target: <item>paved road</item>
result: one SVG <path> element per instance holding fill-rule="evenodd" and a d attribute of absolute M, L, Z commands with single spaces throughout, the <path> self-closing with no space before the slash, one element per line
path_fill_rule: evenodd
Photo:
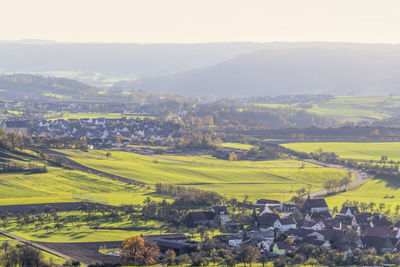
<path fill-rule="evenodd" d="M 324 167 L 341 169 L 345 170 L 350 171 L 355 174 L 356 174 L 356 179 L 350 183 L 347 187 L 350 187 L 363 183 L 373 177 L 372 176 L 366 173 L 356 169 L 348 168 L 344 166 L 336 164 L 330 164 L 321 162 L 314 160 L 303 160 L 311 163 L 318 164 L 324 166 Z M 324 189 L 311 193 L 310 196 L 312 198 L 324 195 L 326 195 L 328 190 Z M 339 186 L 333 189 L 338 192 L 339 188 Z"/>
<path fill-rule="evenodd" d="M 24 238 L 14 235 L 2 230 L 0 230 L 0 233 L 6 236 L 23 243 L 28 244 L 36 248 L 44 251 L 59 257 L 63 258 L 67 260 L 77 260 L 66 255 L 54 250 L 42 245 L 32 241 L 24 239 Z M 81 266 L 87 266 L 88 264 L 81 262 Z"/>

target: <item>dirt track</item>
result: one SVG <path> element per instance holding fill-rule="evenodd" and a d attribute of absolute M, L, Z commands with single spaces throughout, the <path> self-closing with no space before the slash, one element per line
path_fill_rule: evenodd
<path fill-rule="evenodd" d="M 98 242 L 76 243 L 63 243 L 41 242 L 35 242 L 37 243 L 51 249 L 59 252 L 63 254 L 76 259 L 85 264 L 97 263 L 101 262 L 111 264 L 119 264 L 121 259 L 117 256 L 106 255 L 99 252 L 99 247 L 104 246 L 109 249 L 114 248 L 120 248 L 122 244 L 122 241 L 109 241 L 107 242 Z"/>

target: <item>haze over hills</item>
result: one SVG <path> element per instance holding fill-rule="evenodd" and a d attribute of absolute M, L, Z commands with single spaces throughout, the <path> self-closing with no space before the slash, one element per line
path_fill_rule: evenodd
<path fill-rule="evenodd" d="M 394 46 L 390 48 L 376 46 L 355 49 L 351 47 L 333 48 L 301 48 L 259 51 L 239 56 L 221 63 L 205 68 L 193 70 L 172 75 L 147 78 L 126 82 L 120 82 L 119 85 L 125 88 L 179 93 L 191 95 L 203 94 L 202 95 L 212 94 L 219 97 L 234 96 L 299 94 L 364 95 L 378 95 L 396 93 L 400 93 L 400 46 Z"/>
<path fill-rule="evenodd" d="M 377 44 L 337 43 L 311 42 L 307 43 L 216 43 L 194 44 L 129 44 L 107 43 L 62 43 L 43 40 L 22 40 L 20 41 L 0 41 L 0 71 L 7 73 L 32 73 L 71 78 L 99 87 L 117 86 L 127 90 L 144 90 L 150 92 L 166 92 L 179 93 L 192 96 L 201 95 L 213 95 L 218 97 L 264 95 L 301 94 L 366 95 L 380 95 L 400 92 L 400 45 Z"/>
<path fill-rule="evenodd" d="M 231 58 L 240 54 L 267 48 L 275 44 L 249 43 L 216 43 L 194 44 L 133 44 L 111 43 L 64 43 L 36 40 L 22 40 L 20 41 L 0 41 L 0 70 L 4 72 L 46 72 L 61 71 L 81 72 L 89 74 L 98 73 L 105 76 L 122 77 L 136 77 L 172 73 L 212 65 Z"/>
<path fill-rule="evenodd" d="M 0 74 L 0 96 L 3 97 L 16 99 L 26 97 L 34 99 L 42 98 L 46 96 L 52 96 L 56 94 L 71 97 L 84 97 L 96 93 L 98 93 L 99 89 L 81 82 L 72 79 L 51 77 L 46 77 L 38 75 L 24 74 L 9 74 L 11 75 Z"/>

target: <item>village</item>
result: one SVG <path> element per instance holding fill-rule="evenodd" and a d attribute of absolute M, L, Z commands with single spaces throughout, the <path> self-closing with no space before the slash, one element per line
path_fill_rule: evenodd
<path fill-rule="evenodd" d="M 181 126 L 178 124 L 170 122 L 163 122 L 156 120 L 143 118 L 129 119 L 124 117 L 116 119 L 100 118 L 91 119 L 91 118 L 74 119 L 38 120 L 27 121 L 23 120 L 4 120 L 1 125 L 5 131 L 13 131 L 18 134 L 40 138 L 66 138 L 78 140 L 83 138 L 90 147 L 104 148 L 111 147 L 115 147 L 116 145 L 123 146 L 134 143 L 155 144 L 168 144 L 168 138 L 176 137 L 179 133 Z"/>
<path fill-rule="evenodd" d="M 261 199 L 254 203 L 247 203 L 246 208 L 253 210 L 252 214 L 241 218 L 241 222 L 234 222 L 230 219 L 236 215 L 228 212 L 227 206 L 216 206 L 207 211 L 197 211 L 188 213 L 185 223 L 189 226 L 204 232 L 204 227 L 223 227 L 233 234 L 222 234 L 211 237 L 202 238 L 202 243 L 192 241 L 189 236 L 181 234 L 171 234 L 152 236 L 144 236 L 144 238 L 156 242 L 162 253 L 172 249 L 177 256 L 194 253 L 213 245 L 217 250 L 223 248 L 231 252 L 230 256 L 236 258 L 236 262 L 247 261 L 242 257 L 255 257 L 247 263 L 254 261 L 265 261 L 276 260 L 280 257 L 292 257 L 307 248 L 311 250 L 314 248 L 326 251 L 335 251 L 344 256 L 347 263 L 359 260 L 361 251 L 366 254 L 379 255 L 390 253 L 394 255 L 400 251 L 400 221 L 392 222 L 387 217 L 380 213 L 361 212 L 359 207 L 345 205 L 336 213 L 330 212 L 324 198 L 311 199 L 307 196 L 302 207 L 273 200 Z"/>

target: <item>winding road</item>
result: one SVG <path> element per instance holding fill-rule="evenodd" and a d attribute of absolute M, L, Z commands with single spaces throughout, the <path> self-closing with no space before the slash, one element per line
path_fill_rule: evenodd
<path fill-rule="evenodd" d="M 347 185 L 347 187 L 350 187 L 361 184 L 372 178 L 373 176 L 359 170 L 348 168 L 341 165 L 335 164 L 330 164 L 321 162 L 314 160 L 303 160 L 311 163 L 318 164 L 328 168 L 332 168 L 341 169 L 345 170 L 350 171 L 356 175 L 356 179 Z M 321 190 L 310 193 L 310 197 L 313 198 L 325 195 L 328 193 L 326 189 Z M 336 187 L 332 190 L 336 191 L 340 189 L 339 187 Z"/>

